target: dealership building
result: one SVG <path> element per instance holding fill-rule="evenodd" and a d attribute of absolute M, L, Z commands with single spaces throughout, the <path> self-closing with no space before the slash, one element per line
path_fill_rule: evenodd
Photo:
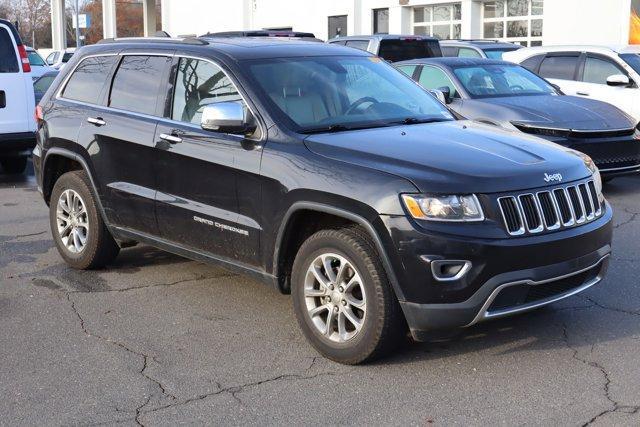
<path fill-rule="evenodd" d="M 504 40 L 530 46 L 562 44 L 625 44 L 629 42 L 631 10 L 639 0 L 468 0 L 452 1 L 430 0 L 161 0 L 161 28 L 173 36 L 193 34 L 199 35 L 209 32 L 248 29 L 275 29 L 313 32 L 318 38 L 326 39 L 341 35 L 384 33 L 432 35 L 442 39 L 453 38 L 476 39 L 484 38 Z M 65 0 L 52 0 L 54 48 L 65 44 L 63 26 L 60 21 Z M 116 37 L 116 0 L 103 0 L 103 14 L 105 37 Z M 155 0 L 137 0 L 145 5 L 145 34 L 153 34 L 157 26 L 155 14 L 150 12 L 155 4 Z"/>

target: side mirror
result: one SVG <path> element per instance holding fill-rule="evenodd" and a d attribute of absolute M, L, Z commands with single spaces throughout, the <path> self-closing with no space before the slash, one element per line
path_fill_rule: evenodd
<path fill-rule="evenodd" d="M 212 131 L 224 133 L 246 135 L 252 133 L 256 128 L 253 118 L 250 112 L 241 102 L 222 102 L 206 105 L 203 110 L 201 118 L 201 125 L 202 129 Z"/>
<path fill-rule="evenodd" d="M 442 91 L 435 89 L 430 89 L 429 91 L 431 95 L 435 97 L 439 101 L 444 104 L 448 103 L 447 102 L 444 94 Z"/>
<path fill-rule="evenodd" d="M 628 76 L 622 74 L 618 74 L 616 75 L 612 75 L 607 78 L 607 86 L 618 87 L 622 86 L 626 87 L 628 86 L 632 83 L 631 82 Z"/>
<path fill-rule="evenodd" d="M 447 86 L 443 86 L 438 88 L 438 90 L 443 94 L 445 101 L 446 105 L 447 104 L 451 103 L 451 91 L 449 87 Z"/>

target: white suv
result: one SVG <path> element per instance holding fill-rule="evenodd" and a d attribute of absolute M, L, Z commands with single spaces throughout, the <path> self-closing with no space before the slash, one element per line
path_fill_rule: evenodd
<path fill-rule="evenodd" d="M 564 94 L 590 98 L 607 102 L 612 104 L 634 117 L 635 121 L 640 121 L 640 46 L 625 46 L 615 47 L 593 46 L 548 46 L 542 47 L 524 48 L 516 51 L 505 53 L 503 58 L 508 61 L 518 63 L 560 87 Z"/>
<path fill-rule="evenodd" d="M 34 116 L 34 92 L 31 74 L 31 69 L 26 50 L 13 24 L 0 18 L 0 164 L 5 173 L 21 173 L 25 170 L 28 157 L 35 145 L 35 138 L 36 124 Z"/>

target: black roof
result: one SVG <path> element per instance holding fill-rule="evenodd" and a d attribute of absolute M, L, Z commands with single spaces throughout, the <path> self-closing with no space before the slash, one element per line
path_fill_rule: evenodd
<path fill-rule="evenodd" d="M 394 66 L 412 64 L 429 64 L 440 65 L 446 67 L 472 66 L 477 65 L 508 65 L 512 66 L 517 65 L 507 61 L 493 59 L 479 58 L 448 57 L 436 57 L 434 58 L 421 58 L 394 63 Z"/>
<path fill-rule="evenodd" d="M 228 37 L 216 38 L 212 37 L 190 38 L 181 39 L 161 37 L 159 38 L 129 38 L 104 40 L 95 45 L 82 48 L 85 53 L 93 53 L 103 50 L 113 50 L 116 46 L 118 50 L 125 48 L 147 48 L 166 49 L 170 47 L 186 51 L 210 51 L 224 54 L 236 60 L 287 57 L 322 56 L 373 56 L 370 53 L 350 48 L 300 39 L 292 40 L 288 38 L 256 37 Z"/>
<path fill-rule="evenodd" d="M 13 23 L 9 21 L 4 19 L 0 19 L 0 23 L 5 25 L 8 26 L 15 40 L 17 45 L 22 45 L 22 41 L 18 32 Z"/>

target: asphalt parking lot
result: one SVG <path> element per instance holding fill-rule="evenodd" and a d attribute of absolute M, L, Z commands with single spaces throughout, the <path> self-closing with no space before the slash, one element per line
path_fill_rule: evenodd
<path fill-rule="evenodd" d="M 249 279 L 144 246 L 123 250 L 115 265 L 103 271 L 81 272 L 71 270 L 62 262 L 51 241 L 46 208 L 31 176 L 11 178 L 0 174 L 0 424 L 14 425 L 127 424 L 132 425 L 217 424 L 230 425 L 301 424 L 451 424 L 640 425 L 640 250 L 640 177 L 616 179 L 604 189 L 615 210 L 614 252 L 607 280 L 585 293 L 536 312 L 469 328 L 456 338 L 430 343 L 406 343 L 394 356 L 371 365 L 352 367 L 339 365 L 318 356 L 298 330 L 289 298 Z"/>

